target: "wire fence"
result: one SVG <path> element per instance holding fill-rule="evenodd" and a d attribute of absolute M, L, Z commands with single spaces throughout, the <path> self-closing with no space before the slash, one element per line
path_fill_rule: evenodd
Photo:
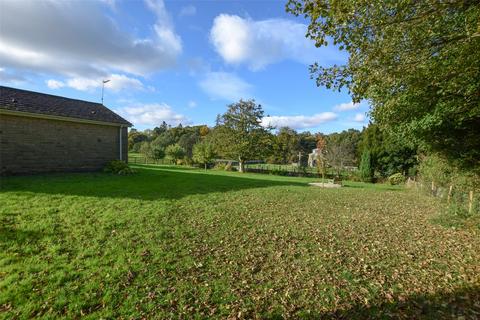
<path fill-rule="evenodd" d="M 407 187 L 440 199 L 440 200 L 445 202 L 452 208 L 460 213 L 469 214 L 480 214 L 480 190 L 477 188 L 461 185 L 449 184 L 439 184 L 435 181 L 429 180 L 423 180 L 417 181 L 414 179 L 408 178 L 406 185 Z"/>
<path fill-rule="evenodd" d="M 294 165 L 274 164 L 258 163 L 256 164 L 246 164 L 245 171 L 255 173 L 272 174 L 277 175 L 292 176 L 315 177 L 319 178 L 323 175 L 319 172 L 317 167 L 303 166 Z M 330 179 L 339 178 L 343 180 L 348 180 L 352 179 L 355 174 L 356 170 L 348 169 L 343 169 L 338 172 L 333 168 L 326 168 L 325 178 Z"/>
<path fill-rule="evenodd" d="M 140 155 L 129 155 L 128 160 L 129 164 L 146 164 L 165 165 L 171 165 L 174 163 L 170 160 L 166 159 L 153 159 Z"/>

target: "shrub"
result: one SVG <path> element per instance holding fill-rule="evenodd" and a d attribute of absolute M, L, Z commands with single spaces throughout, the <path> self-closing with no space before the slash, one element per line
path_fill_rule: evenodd
<path fill-rule="evenodd" d="M 396 173 L 388 177 L 388 180 L 391 185 L 397 185 L 401 184 L 405 182 L 405 177 L 400 173 Z"/>
<path fill-rule="evenodd" d="M 419 167 L 419 173 L 424 183 L 428 183 L 434 181 L 436 185 L 441 185 L 445 186 L 449 185 L 456 174 L 456 169 L 448 164 L 447 160 L 437 155 L 433 154 L 422 158 Z"/>
<path fill-rule="evenodd" d="M 225 170 L 226 164 L 221 162 L 217 162 L 219 163 L 216 163 L 213 169 L 216 170 L 223 170 L 221 171 Z"/>
<path fill-rule="evenodd" d="M 119 160 L 111 160 L 104 168 L 104 172 L 109 173 L 111 173 L 123 175 L 127 175 L 136 173 L 136 171 L 128 166 L 128 164 L 123 161 Z"/>

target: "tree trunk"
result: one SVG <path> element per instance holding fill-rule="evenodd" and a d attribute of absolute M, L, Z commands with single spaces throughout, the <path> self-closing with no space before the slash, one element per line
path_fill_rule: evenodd
<path fill-rule="evenodd" d="M 205 163 L 204 166 L 205 171 L 207 171 L 207 163 Z"/>
<path fill-rule="evenodd" d="M 239 172 L 242 172 L 242 174 L 245 170 L 244 165 L 244 161 L 240 159 L 239 160 Z"/>

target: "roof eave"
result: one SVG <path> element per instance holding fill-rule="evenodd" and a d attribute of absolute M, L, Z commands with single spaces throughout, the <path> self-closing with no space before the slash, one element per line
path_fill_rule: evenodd
<path fill-rule="evenodd" d="M 10 115 L 15 116 L 20 116 L 33 118 L 46 119 L 72 122 L 92 124 L 101 125 L 115 126 L 122 127 L 131 127 L 134 125 L 127 121 L 123 123 L 118 122 L 114 122 L 100 121 L 81 118 L 69 117 L 52 115 L 37 113 L 33 113 L 20 111 L 16 111 L 5 109 L 0 108 L 0 114 Z"/>

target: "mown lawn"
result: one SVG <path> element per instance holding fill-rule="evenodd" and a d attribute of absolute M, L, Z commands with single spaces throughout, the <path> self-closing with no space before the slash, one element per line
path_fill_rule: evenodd
<path fill-rule="evenodd" d="M 324 189 L 306 186 L 310 179 L 181 169 L 170 167 L 143 166 L 135 176 L 116 176 L 98 173 L 2 178 L 0 197 L 0 317 L 7 319 L 40 317 L 51 318 L 185 318 L 299 318 L 312 319 L 384 317 L 441 319 L 446 318 L 474 319 L 480 317 L 480 236 L 477 229 L 452 229 L 433 223 L 439 208 L 432 199 L 398 188 L 352 183 L 341 189 Z"/>

